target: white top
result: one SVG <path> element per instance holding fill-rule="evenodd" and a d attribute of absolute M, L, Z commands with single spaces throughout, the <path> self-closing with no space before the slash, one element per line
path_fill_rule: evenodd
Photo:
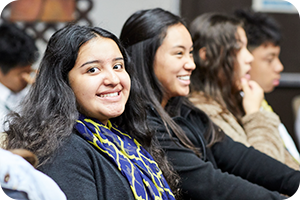
<path fill-rule="evenodd" d="M 21 102 L 24 98 L 27 93 L 28 93 L 29 87 L 27 87 L 21 91 L 17 93 L 12 92 L 12 91 L 2 84 L 0 82 L 0 132 L 4 132 L 6 127 L 5 128 L 3 123 L 4 123 L 6 115 L 11 111 L 13 111 L 17 112 L 19 108 L 19 106 Z"/>
<path fill-rule="evenodd" d="M 300 155 L 292 138 L 288 132 L 285 126 L 281 123 L 280 123 L 278 127 L 278 130 L 284 145 L 287 150 L 298 163 L 300 164 Z M 266 100 L 263 100 L 261 110 L 266 110 L 272 112 L 273 112 L 273 110 L 270 105 L 269 106 Z"/>
<path fill-rule="evenodd" d="M 297 114 L 295 124 L 295 131 L 297 139 L 298 145 L 300 145 L 300 109 L 299 107 Z"/>
<path fill-rule="evenodd" d="M 0 185 L 4 188 L 22 191 L 26 192 L 30 200 L 66 200 L 66 197 L 57 184 L 49 177 L 41 172 L 37 170 L 28 162 L 21 157 L 6 150 L 0 148 Z"/>

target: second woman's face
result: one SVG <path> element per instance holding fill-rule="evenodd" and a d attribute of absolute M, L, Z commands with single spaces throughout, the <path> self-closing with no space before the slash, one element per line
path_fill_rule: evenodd
<path fill-rule="evenodd" d="M 70 71 L 68 76 L 71 88 L 74 92 L 80 112 L 88 117 L 96 118 L 104 124 L 107 124 L 108 119 L 116 117 L 122 114 L 125 108 L 125 105 L 128 99 L 130 90 L 130 78 L 125 69 L 124 60 L 122 55 L 116 43 L 112 39 L 104 38 L 97 36 L 81 46 L 78 55 L 75 65 L 71 71 Z"/>
<path fill-rule="evenodd" d="M 168 100 L 173 97 L 178 96 L 185 96 L 189 93 L 190 77 L 192 72 L 195 68 L 192 51 L 193 51 L 193 45 L 192 40 L 190 34 L 184 25 L 179 24 L 177 25 L 173 25 L 168 28 L 166 36 L 161 45 L 158 49 L 155 56 L 154 65 L 154 71 L 156 76 L 163 86 L 166 92 L 163 98 L 162 106 L 165 106 Z"/>
<path fill-rule="evenodd" d="M 245 78 L 248 80 L 250 80 L 250 75 L 249 73 L 251 69 L 251 62 L 253 61 L 253 57 L 251 53 L 248 51 L 247 46 L 247 42 L 248 42 L 245 31 L 244 30 L 242 27 L 238 27 L 237 32 L 241 48 L 240 49 L 237 53 L 236 56 L 239 68 L 240 74 L 239 73 L 239 78 Z M 238 82 L 238 86 L 240 83 L 240 79 Z"/>

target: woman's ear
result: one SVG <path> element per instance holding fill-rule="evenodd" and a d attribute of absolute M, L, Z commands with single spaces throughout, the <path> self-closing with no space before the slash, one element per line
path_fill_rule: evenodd
<path fill-rule="evenodd" d="M 199 51 L 199 56 L 202 60 L 206 60 L 206 47 L 202 47 Z"/>

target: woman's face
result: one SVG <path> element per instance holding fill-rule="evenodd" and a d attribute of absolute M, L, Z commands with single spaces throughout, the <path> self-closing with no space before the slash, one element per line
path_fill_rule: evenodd
<path fill-rule="evenodd" d="M 240 83 L 240 79 L 244 77 L 245 78 L 249 81 L 250 79 L 250 74 L 249 74 L 251 67 L 251 62 L 253 61 L 253 57 L 251 53 L 248 51 L 247 46 L 247 42 L 248 42 L 245 31 L 244 30 L 242 27 L 238 27 L 237 31 L 238 37 L 240 41 L 239 42 L 241 47 L 239 51 L 238 51 L 236 55 L 237 61 L 239 68 L 239 74 L 238 87 L 241 88 Z"/>
<path fill-rule="evenodd" d="M 108 119 L 116 117 L 122 114 L 125 108 L 125 105 L 128 99 L 130 88 L 130 78 L 125 69 L 124 60 L 122 55 L 116 43 L 112 39 L 104 38 L 97 36 L 80 47 L 77 59 L 75 65 L 69 73 L 68 76 L 71 88 L 74 92 L 80 112 L 88 117 L 96 118 L 97 119 L 104 124 L 107 124 Z"/>
<path fill-rule="evenodd" d="M 155 56 L 154 63 L 154 71 L 156 76 L 163 86 L 166 92 L 163 97 L 162 106 L 164 107 L 169 99 L 176 96 L 185 96 L 189 93 L 190 77 L 192 72 L 195 68 L 192 51 L 193 51 L 193 45 L 192 40 L 190 34 L 184 25 L 180 24 L 174 25 L 168 28 L 166 36 L 161 45 L 158 49 Z"/>

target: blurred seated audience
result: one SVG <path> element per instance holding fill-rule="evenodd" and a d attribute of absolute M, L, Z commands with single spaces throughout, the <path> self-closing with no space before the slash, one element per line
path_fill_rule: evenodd
<path fill-rule="evenodd" d="M 275 87 L 279 85 L 280 77 L 280 73 L 283 71 L 284 67 L 279 58 L 281 47 L 282 36 L 279 24 L 270 16 L 264 13 L 256 12 L 250 9 L 239 9 L 235 11 L 235 16 L 242 20 L 244 24 L 244 28 L 248 39 L 248 43 L 247 47 L 252 54 L 254 58 L 251 63 L 250 78 L 255 81 L 261 86 L 265 93 L 269 93 L 273 91 Z M 290 157 L 288 154 L 292 155 L 295 161 L 300 165 L 300 156 L 296 146 L 292 138 L 288 132 L 285 126 L 280 122 L 278 125 L 278 129 L 283 143 L 287 151 L 285 151 L 286 157 Z M 273 112 L 272 108 L 264 98 L 261 109 L 271 112 Z"/>
<path fill-rule="evenodd" d="M 191 24 L 190 29 L 194 44 L 194 59 L 197 67 L 192 74 L 191 79 L 191 91 L 190 100 L 196 106 L 201 109 L 228 135 L 234 140 L 242 143 L 247 146 L 251 146 L 264 153 L 295 169 L 299 170 L 299 165 L 296 161 L 286 149 L 283 143 L 279 133 L 278 127 L 280 123 L 279 117 L 273 112 L 261 110 L 261 105 L 264 98 L 264 92 L 257 82 L 250 80 L 251 64 L 254 58 L 247 48 L 247 38 L 241 21 L 234 17 L 226 14 L 218 13 L 205 13 L 194 20 Z"/>

